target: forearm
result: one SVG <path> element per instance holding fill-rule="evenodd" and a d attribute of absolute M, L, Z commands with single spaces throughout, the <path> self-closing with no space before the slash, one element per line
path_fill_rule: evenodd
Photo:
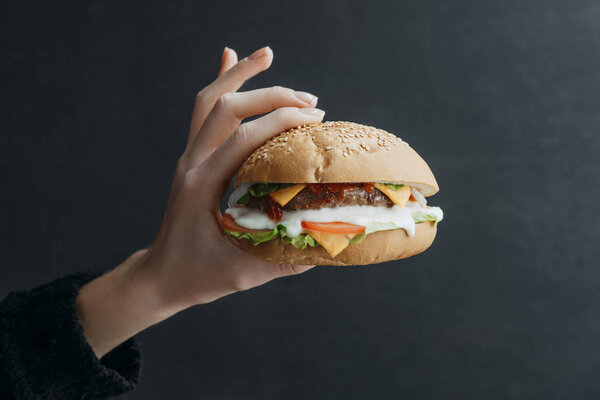
<path fill-rule="evenodd" d="M 171 307 L 163 299 L 160 288 L 160 282 L 142 267 L 148 250 L 142 250 L 135 253 L 113 270 L 90 282 L 81 288 L 76 302 L 77 314 L 85 336 L 96 355 L 98 359 L 131 337 L 143 330 L 169 317 L 179 311 L 179 308 Z"/>
<path fill-rule="evenodd" d="M 172 189 L 163 222 L 150 251 L 137 252 L 115 269 L 83 287 L 77 299 L 78 316 L 88 342 L 99 357 L 137 333 L 194 304 L 203 304 L 237 291 L 252 288 L 276 278 L 302 272 L 309 268 L 272 263 L 254 258 L 233 244 L 223 232 L 220 222 L 219 206 L 225 190 L 242 163 L 256 148 L 275 135 L 293 127 L 320 122 L 324 116 L 324 111 L 316 109 L 317 97 L 308 93 L 280 87 L 265 88 L 241 93 L 235 93 L 245 81 L 269 67 L 273 59 L 273 51 L 268 46 L 237 62 L 237 55 L 231 50 L 225 50 L 220 77 L 198 93 L 187 146 L 177 165 Z M 241 124 L 241 120 L 265 113 L 269 113 L 251 122 Z"/>

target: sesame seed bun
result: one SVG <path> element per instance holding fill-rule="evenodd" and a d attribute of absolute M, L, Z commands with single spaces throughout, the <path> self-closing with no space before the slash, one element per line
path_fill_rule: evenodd
<path fill-rule="evenodd" d="M 416 225 L 416 230 L 413 236 L 409 237 L 403 229 L 376 232 L 366 236 L 362 243 L 350 245 L 333 259 L 323 247 L 311 247 L 301 250 L 279 239 L 275 239 L 255 246 L 249 241 L 245 239 L 232 239 L 239 246 L 256 257 L 267 261 L 303 265 L 317 265 L 340 266 L 374 264 L 399 259 L 407 258 L 425 251 L 432 243 L 436 235 L 436 225 L 432 222 L 423 222 Z"/>
<path fill-rule="evenodd" d="M 408 144 L 397 137 L 383 130 L 351 122 L 331 121 L 301 126 L 288 130 L 271 139 L 252 153 L 239 170 L 235 183 L 236 187 L 242 183 L 263 182 L 296 183 L 372 182 L 378 182 L 410 185 L 417 188 L 425 196 L 431 196 L 439 190 L 436 180 L 427 164 Z"/>

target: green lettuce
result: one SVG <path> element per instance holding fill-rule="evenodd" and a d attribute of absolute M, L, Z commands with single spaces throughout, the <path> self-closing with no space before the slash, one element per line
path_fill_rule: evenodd
<path fill-rule="evenodd" d="M 247 193 L 238 200 L 237 204 L 247 205 L 248 202 L 251 196 L 256 197 L 260 197 L 283 188 L 289 187 L 295 185 L 292 183 L 257 183 L 249 187 Z"/>
<path fill-rule="evenodd" d="M 283 225 L 279 224 L 271 231 L 256 233 L 248 233 L 225 230 L 226 233 L 238 239 L 246 239 L 255 245 L 266 242 L 279 237 L 285 242 L 290 244 L 299 249 L 304 249 L 308 246 L 315 247 L 319 244 L 308 234 L 301 234 L 294 238 L 287 236 L 287 228 Z"/>
<path fill-rule="evenodd" d="M 365 230 L 365 234 L 368 234 L 380 231 L 391 230 L 400 228 L 397 225 L 391 222 L 384 223 L 382 222 L 371 222 L 366 225 Z"/>
<path fill-rule="evenodd" d="M 366 236 L 366 234 L 357 234 L 348 242 L 351 244 L 358 244 L 362 242 Z"/>
<path fill-rule="evenodd" d="M 307 246 L 314 247 L 318 246 L 318 243 L 308 234 L 302 234 L 294 238 L 291 238 L 287 236 L 281 238 L 283 241 L 292 245 L 298 249 L 305 249 Z"/>
<path fill-rule="evenodd" d="M 251 241 L 255 246 L 262 243 L 272 240 L 279 236 L 279 233 L 276 228 L 272 231 L 263 232 L 257 233 L 249 233 L 230 231 L 225 229 L 225 232 L 231 236 L 240 239 L 246 239 Z"/>
<path fill-rule="evenodd" d="M 385 183 L 382 185 L 384 185 L 391 188 L 392 189 L 397 191 L 402 189 L 405 186 L 401 184 L 393 184 Z"/>
<path fill-rule="evenodd" d="M 431 214 L 421 211 L 416 211 L 412 213 L 412 215 L 413 219 L 416 224 L 423 222 L 430 221 L 435 222 L 436 226 L 438 222 L 437 216 L 433 214 Z"/>

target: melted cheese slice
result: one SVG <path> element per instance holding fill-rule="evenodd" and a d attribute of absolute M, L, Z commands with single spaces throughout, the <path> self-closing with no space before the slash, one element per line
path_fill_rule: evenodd
<path fill-rule="evenodd" d="M 328 253 L 332 258 L 336 257 L 340 253 L 347 247 L 349 246 L 349 241 L 355 235 L 351 234 L 338 234 L 326 232 L 311 230 L 306 230 L 306 232 L 318 242 Z"/>
<path fill-rule="evenodd" d="M 410 197 L 411 193 L 411 188 L 405 185 L 399 190 L 395 190 L 383 184 L 379 183 L 375 183 L 374 186 L 386 195 L 396 204 L 400 207 L 404 207 Z"/>
<path fill-rule="evenodd" d="M 296 185 L 281 189 L 274 192 L 270 193 L 271 198 L 282 206 L 284 206 L 295 196 L 303 189 L 306 187 L 306 184 L 296 184 Z"/>

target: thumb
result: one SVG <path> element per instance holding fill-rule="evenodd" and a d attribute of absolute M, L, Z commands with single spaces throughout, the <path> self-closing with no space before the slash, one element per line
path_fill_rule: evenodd
<path fill-rule="evenodd" d="M 279 269 L 281 273 L 281 276 L 287 276 L 300 274 L 305 272 L 311 269 L 317 265 L 301 265 L 285 263 L 281 263 L 277 265 L 279 265 Z"/>

